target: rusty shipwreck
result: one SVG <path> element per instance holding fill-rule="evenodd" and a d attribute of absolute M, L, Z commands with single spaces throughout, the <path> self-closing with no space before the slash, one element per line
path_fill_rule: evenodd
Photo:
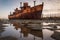
<path fill-rule="evenodd" d="M 11 12 L 9 16 L 8 14 L 8 18 L 11 19 L 41 19 L 42 12 L 43 8 L 43 4 L 45 3 L 41 2 L 43 3 L 39 5 L 35 5 L 36 0 L 35 2 L 34 0 L 34 6 L 32 7 L 28 5 L 28 2 L 23 3 L 23 7 L 22 5 L 22 2 L 20 2 L 20 10 L 18 10 L 18 8 L 15 9 L 12 15 Z"/>

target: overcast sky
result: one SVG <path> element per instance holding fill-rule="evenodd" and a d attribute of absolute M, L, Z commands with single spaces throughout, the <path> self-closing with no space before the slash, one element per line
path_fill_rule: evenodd
<path fill-rule="evenodd" d="M 20 2 L 28 2 L 29 4 L 29 5 L 33 6 L 33 1 L 35 0 L 0 0 L 0 18 L 8 18 L 9 13 L 10 15 L 10 11 L 13 12 L 13 11 L 16 7 L 19 8 L 20 6 Z M 43 16 L 49 16 L 51 13 L 51 15 L 54 14 L 57 16 L 57 13 L 59 17 L 60 15 L 60 0 L 36 0 L 36 5 L 38 5 L 42 3 L 43 1 L 44 3 L 43 12 Z"/>

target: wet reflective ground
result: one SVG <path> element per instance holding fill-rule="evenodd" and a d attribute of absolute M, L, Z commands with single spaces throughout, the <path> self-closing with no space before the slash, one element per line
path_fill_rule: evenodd
<path fill-rule="evenodd" d="M 32 22 L 26 23 L 21 23 L 17 22 L 13 22 L 9 24 L 1 24 L 0 27 L 0 40 L 60 40 L 60 23 L 49 23 L 51 22 L 47 23 L 45 22 L 39 23 L 30 23 Z"/>

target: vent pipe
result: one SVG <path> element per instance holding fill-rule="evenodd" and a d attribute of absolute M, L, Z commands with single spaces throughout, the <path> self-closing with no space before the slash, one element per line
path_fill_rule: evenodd
<path fill-rule="evenodd" d="M 44 2 L 41 3 L 44 5 Z"/>
<path fill-rule="evenodd" d="M 34 3 L 34 7 L 36 3 L 36 2 L 35 0 Z"/>
<path fill-rule="evenodd" d="M 11 11 L 10 14 L 11 16 Z"/>
<path fill-rule="evenodd" d="M 20 7 L 22 10 L 22 2 L 20 2 Z"/>

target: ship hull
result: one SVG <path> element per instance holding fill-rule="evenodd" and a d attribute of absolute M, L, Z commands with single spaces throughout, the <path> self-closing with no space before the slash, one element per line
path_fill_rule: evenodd
<path fill-rule="evenodd" d="M 11 15 L 8 16 L 9 20 L 14 19 L 41 19 L 43 7 L 43 3 L 41 4 L 33 7 L 27 6 L 23 6 L 21 10 L 19 10 L 16 8 L 15 12 Z"/>
<path fill-rule="evenodd" d="M 16 17 L 16 16 L 11 17 L 13 16 L 9 16 L 9 19 L 41 19 L 42 11 L 36 11 L 38 12 L 29 13 L 21 14 L 21 17 L 20 15 Z"/>

